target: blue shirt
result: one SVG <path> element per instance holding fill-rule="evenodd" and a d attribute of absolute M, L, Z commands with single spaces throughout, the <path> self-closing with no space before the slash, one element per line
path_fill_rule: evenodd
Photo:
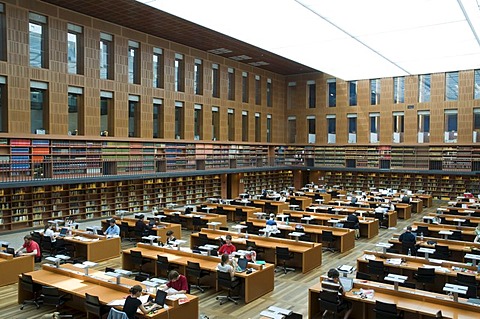
<path fill-rule="evenodd" d="M 276 221 L 272 219 L 268 219 L 266 222 L 266 225 L 271 225 L 269 226 L 277 225 Z"/>
<path fill-rule="evenodd" d="M 110 226 L 108 227 L 105 232 L 105 235 L 115 235 L 119 236 L 120 234 L 120 230 L 119 226 L 115 224 L 116 225 Z"/>

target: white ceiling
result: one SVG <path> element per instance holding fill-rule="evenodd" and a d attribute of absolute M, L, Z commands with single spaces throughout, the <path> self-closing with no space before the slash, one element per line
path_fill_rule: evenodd
<path fill-rule="evenodd" d="M 451 71 L 480 68 L 480 0 L 307 0 L 136 0 L 143 3 L 256 46 L 345 80 L 354 80 Z"/>

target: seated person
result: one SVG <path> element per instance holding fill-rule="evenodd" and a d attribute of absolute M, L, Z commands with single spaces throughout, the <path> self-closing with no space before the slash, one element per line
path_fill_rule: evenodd
<path fill-rule="evenodd" d="M 245 258 L 250 262 L 256 262 L 256 253 L 252 246 L 248 246 L 247 249 L 247 253 L 245 254 Z"/>
<path fill-rule="evenodd" d="M 188 284 L 187 279 L 184 275 L 179 274 L 177 271 L 173 270 L 169 272 L 168 276 L 169 282 L 165 285 L 169 288 L 172 288 L 178 291 L 177 292 L 177 293 L 182 294 L 189 293 L 189 288 Z"/>
<path fill-rule="evenodd" d="M 165 244 L 168 245 L 175 245 L 176 237 L 175 239 L 174 234 L 172 230 L 168 230 L 166 233 L 166 237 L 167 236 Z"/>
<path fill-rule="evenodd" d="M 346 220 L 352 222 L 353 222 L 353 227 L 355 230 L 355 234 L 357 240 L 360 236 L 359 225 L 359 221 L 358 217 L 355 212 L 353 213 L 348 215 Z"/>
<path fill-rule="evenodd" d="M 402 197 L 402 203 L 410 203 L 410 196 L 405 195 L 405 196 Z"/>
<path fill-rule="evenodd" d="M 139 215 L 138 219 L 136 222 L 135 226 L 134 231 L 137 232 L 143 236 L 149 236 L 150 226 L 146 225 L 144 221 L 144 215 L 142 214 L 140 215 Z"/>
<path fill-rule="evenodd" d="M 357 206 L 357 201 L 358 201 L 357 197 L 352 197 L 350 204 L 352 206 Z"/>
<path fill-rule="evenodd" d="M 142 294 L 142 287 L 139 285 L 134 285 L 134 286 L 130 288 L 129 293 L 130 291 L 130 295 L 127 296 L 122 311 L 126 313 L 128 318 L 131 319 L 135 319 L 136 317 L 137 309 L 140 309 L 143 314 L 147 314 L 149 312 L 148 311 L 144 306 L 139 298 Z"/>
<path fill-rule="evenodd" d="M 479 223 L 475 229 L 475 233 L 476 237 L 474 239 L 474 243 L 480 243 L 480 225 Z"/>
<path fill-rule="evenodd" d="M 237 266 L 234 260 L 229 258 L 229 255 L 225 254 L 224 253 L 221 257 L 221 261 L 217 266 L 217 270 L 220 271 L 230 273 L 232 281 L 236 279 L 235 274 L 235 270 Z"/>
<path fill-rule="evenodd" d="M 295 226 L 295 231 L 299 232 L 303 232 L 304 230 L 304 228 L 302 224 L 301 223 L 297 223 Z"/>
<path fill-rule="evenodd" d="M 328 278 L 322 281 L 322 290 L 338 292 L 340 305 L 338 306 L 339 312 L 346 311 L 343 319 L 348 319 L 352 310 L 352 306 L 351 302 L 343 299 L 345 292 L 341 283 L 339 279 L 339 272 L 335 269 L 331 268 L 327 274 Z M 324 317 L 328 311 L 326 310 L 323 315 Z"/>
<path fill-rule="evenodd" d="M 236 251 L 236 247 L 233 245 L 231 241 L 232 239 L 231 235 L 226 235 L 225 245 L 224 243 L 218 250 L 218 254 L 225 254 L 229 255 Z"/>
<path fill-rule="evenodd" d="M 120 234 L 120 229 L 118 225 L 116 225 L 116 221 L 113 218 L 109 220 L 109 226 L 105 231 L 105 235 L 115 236 L 119 236 Z"/>
<path fill-rule="evenodd" d="M 32 236 L 31 235 L 27 235 L 25 236 L 24 237 L 24 244 L 20 248 L 15 251 L 15 255 L 21 256 L 26 255 L 31 255 L 35 256 L 35 262 L 40 262 L 41 260 L 41 253 L 40 249 L 39 244 L 34 241 Z"/>
<path fill-rule="evenodd" d="M 275 220 L 275 216 L 272 212 L 269 216 L 269 218 L 266 222 L 266 225 L 269 226 L 273 226 L 277 225 L 276 221 Z"/>
<path fill-rule="evenodd" d="M 53 230 L 53 224 L 50 223 L 45 226 L 44 233 L 43 232 L 44 237 L 48 237 L 47 236 L 51 238 L 51 243 L 53 244 L 56 240 L 56 236 L 54 231 Z"/>
<path fill-rule="evenodd" d="M 403 243 L 416 243 L 416 237 L 412 232 L 412 227 L 410 226 L 408 226 L 405 232 L 400 235 L 399 237 L 399 241 Z"/>

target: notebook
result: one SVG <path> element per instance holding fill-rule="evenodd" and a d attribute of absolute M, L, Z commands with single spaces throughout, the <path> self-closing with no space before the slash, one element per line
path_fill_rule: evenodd
<path fill-rule="evenodd" d="M 245 258 L 239 258 L 238 261 L 237 271 L 239 272 L 243 272 L 246 271 L 248 263 L 248 260 Z"/>
<path fill-rule="evenodd" d="M 353 280 L 352 278 L 344 277 L 339 277 L 339 279 L 342 285 L 345 292 L 346 292 L 350 291 L 353 287 Z"/>

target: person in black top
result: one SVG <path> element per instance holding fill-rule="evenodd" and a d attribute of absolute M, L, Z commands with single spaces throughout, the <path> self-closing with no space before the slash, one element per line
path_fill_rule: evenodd
<path fill-rule="evenodd" d="M 399 240 L 400 242 L 405 243 L 411 243 L 416 244 L 416 238 L 414 234 L 412 232 L 412 227 L 410 226 L 408 226 L 405 232 L 400 235 Z"/>
<path fill-rule="evenodd" d="M 130 291 L 130 295 L 126 298 L 124 305 L 123 310 L 127 315 L 129 319 L 135 319 L 135 315 L 137 312 L 138 307 L 142 311 L 143 315 L 149 313 L 143 305 L 140 299 L 137 299 L 141 296 L 142 292 L 142 287 L 139 285 L 134 285 L 134 286 L 130 288 L 129 293 Z"/>
<path fill-rule="evenodd" d="M 348 319 L 352 311 L 352 306 L 351 302 L 343 299 L 345 292 L 343 287 L 339 279 L 339 273 L 337 269 L 331 268 L 327 274 L 328 278 L 322 281 L 322 290 L 338 292 L 340 306 L 339 304 L 338 311 L 341 312 L 345 310 L 344 319 Z M 325 315 L 327 311 L 325 311 L 324 314 Z"/>
<path fill-rule="evenodd" d="M 355 236 L 357 240 L 360 236 L 359 225 L 359 220 L 355 212 L 353 213 L 348 215 L 346 220 L 352 222 L 353 222 L 353 228 L 355 231 Z"/>
<path fill-rule="evenodd" d="M 149 234 L 150 227 L 144 223 L 144 216 L 143 214 L 138 216 L 138 219 L 135 225 L 135 232 L 141 233 L 143 237 L 144 236 L 148 236 Z"/>

